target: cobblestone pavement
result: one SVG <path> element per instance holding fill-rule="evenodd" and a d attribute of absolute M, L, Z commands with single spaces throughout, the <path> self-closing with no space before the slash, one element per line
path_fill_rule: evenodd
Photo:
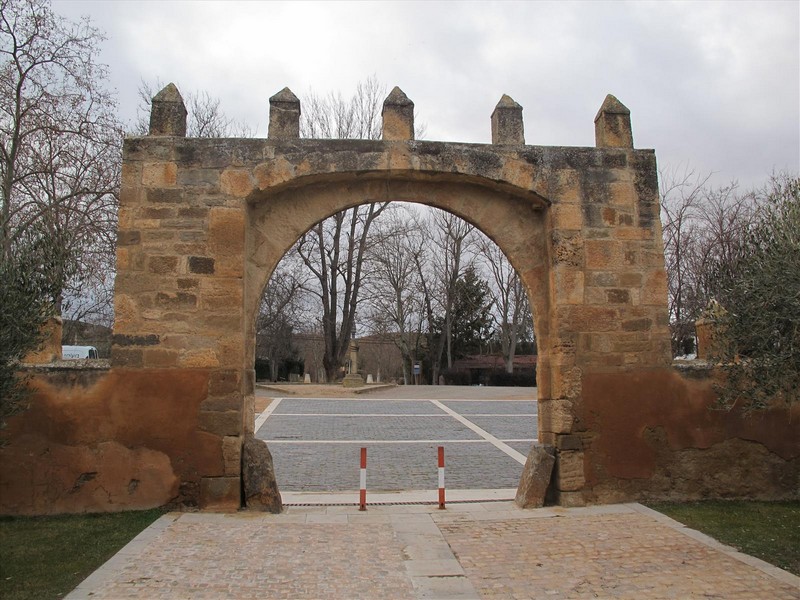
<path fill-rule="evenodd" d="M 537 432 L 536 402 L 532 399 L 534 388 L 523 388 L 528 396 L 510 400 L 487 400 L 487 390 L 472 391 L 472 399 L 453 399 L 454 390 L 439 391 L 441 400 L 383 398 L 335 399 L 276 398 L 261 418 L 256 436 L 267 441 L 273 457 L 279 488 L 285 491 L 324 492 L 358 490 L 360 447 L 368 448 L 367 488 L 376 491 L 436 489 L 437 485 L 437 446 L 445 446 L 447 488 L 453 489 L 492 489 L 517 487 L 523 463 Z M 383 393 L 398 393 L 396 388 Z"/>
<path fill-rule="evenodd" d="M 363 513 L 354 506 L 290 508 L 282 515 L 173 513 L 163 516 L 66 597 L 71 600 L 140 598 L 157 599 L 202 598 L 227 599 L 465 599 L 469 598 L 644 599 L 800 599 L 800 578 L 737 552 L 640 505 L 616 505 L 575 509 L 547 508 L 522 511 L 509 502 L 450 504 L 444 512 L 430 506 L 371 506 Z"/>

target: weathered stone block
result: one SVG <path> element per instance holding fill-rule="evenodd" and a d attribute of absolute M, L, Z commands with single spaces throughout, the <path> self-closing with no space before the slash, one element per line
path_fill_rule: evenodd
<path fill-rule="evenodd" d="M 557 494 L 559 506 L 566 508 L 576 508 L 586 506 L 586 500 L 582 492 L 576 491 L 561 491 Z"/>
<path fill-rule="evenodd" d="M 201 285 L 200 304 L 201 308 L 214 311 L 221 310 L 229 310 L 233 307 L 242 305 L 243 289 L 241 279 L 229 279 L 215 278 L 204 280 Z"/>
<path fill-rule="evenodd" d="M 128 349 L 112 346 L 111 355 L 111 364 L 115 367 L 141 368 L 143 365 L 143 354 L 141 349 Z"/>
<path fill-rule="evenodd" d="M 241 506 L 241 480 L 239 475 L 232 477 L 202 477 L 200 484 L 200 490 L 199 507 L 204 510 L 223 512 L 236 512 Z"/>
<path fill-rule="evenodd" d="M 631 298 L 630 291 L 626 289 L 605 289 L 606 299 L 609 304 L 628 304 L 631 302 Z"/>
<path fill-rule="evenodd" d="M 575 417 L 573 413 L 572 403 L 567 400 L 561 399 L 550 399 L 552 400 L 539 401 L 539 415 L 540 431 L 555 434 L 568 434 L 572 432 Z"/>
<path fill-rule="evenodd" d="M 224 436 L 222 448 L 224 468 L 224 474 L 228 476 L 239 476 L 242 469 L 242 438 L 238 436 Z"/>
<path fill-rule="evenodd" d="M 199 288 L 199 280 L 195 278 L 180 278 L 176 280 L 178 289 L 182 290 L 195 289 Z"/>
<path fill-rule="evenodd" d="M 622 326 L 623 331 L 647 331 L 651 329 L 652 325 L 652 320 L 647 318 L 643 318 L 639 319 L 632 319 L 623 321 Z"/>
<path fill-rule="evenodd" d="M 136 335 L 114 334 L 112 337 L 112 343 L 116 346 L 120 347 L 129 346 L 151 346 L 159 344 L 159 335 L 157 334 Z"/>
<path fill-rule="evenodd" d="M 144 163 L 142 171 L 142 185 L 151 188 L 159 188 L 175 186 L 177 178 L 177 166 L 175 162 Z"/>
<path fill-rule="evenodd" d="M 645 282 L 642 288 L 642 294 L 641 299 L 643 304 L 658 305 L 664 305 L 667 297 L 667 277 L 665 271 L 663 269 L 654 271 L 646 275 Z"/>
<path fill-rule="evenodd" d="M 158 306 L 171 309 L 180 308 L 194 308 L 197 304 L 197 295 L 181 292 L 173 293 L 161 292 L 157 294 L 155 299 Z"/>
<path fill-rule="evenodd" d="M 162 275 L 173 274 L 177 274 L 178 260 L 178 256 L 151 256 L 148 261 L 148 270 L 150 273 Z"/>
<path fill-rule="evenodd" d="M 199 424 L 201 429 L 220 436 L 238 436 L 241 432 L 241 412 L 237 410 L 235 411 L 201 411 L 199 415 Z"/>
<path fill-rule="evenodd" d="M 120 230 L 118 233 L 117 244 L 118 248 L 120 246 L 136 245 L 141 243 L 141 231 L 124 231 Z"/>
<path fill-rule="evenodd" d="M 583 445 L 580 436 L 576 435 L 558 435 L 556 439 L 556 448 L 560 451 L 583 450 Z"/>
<path fill-rule="evenodd" d="M 623 250 L 622 245 L 618 242 L 606 240 L 588 240 L 585 242 L 586 256 L 586 267 L 590 269 L 600 269 L 619 268 L 624 264 L 623 257 Z"/>
<path fill-rule="evenodd" d="M 213 258 L 205 257 L 191 256 L 188 260 L 188 265 L 190 273 L 203 274 L 213 274 L 215 262 Z"/>
<path fill-rule="evenodd" d="M 535 444 L 531 449 L 524 466 L 520 482 L 515 497 L 515 503 L 522 508 L 536 508 L 544 505 L 547 490 L 550 485 L 555 461 L 555 449 L 550 446 Z"/>
<path fill-rule="evenodd" d="M 580 230 L 583 226 L 583 212 L 581 206 L 576 204 L 559 204 L 551 208 L 554 227 L 564 230 Z"/>
<path fill-rule="evenodd" d="M 211 373 L 209 381 L 209 395 L 219 395 L 239 391 L 241 383 L 240 371 L 236 370 L 217 370 Z"/>
<path fill-rule="evenodd" d="M 147 191 L 147 201 L 152 203 L 171 204 L 182 203 L 184 200 L 183 191 L 179 189 L 164 189 L 158 188 L 156 189 L 151 189 Z"/>
<path fill-rule="evenodd" d="M 208 230 L 208 246 L 213 253 L 218 256 L 226 255 L 240 257 L 244 251 L 244 211 L 240 209 L 216 207 L 210 211 Z"/>
<path fill-rule="evenodd" d="M 254 190 L 254 181 L 250 171 L 242 169 L 227 169 L 220 175 L 220 188 L 222 193 L 239 198 L 243 198 L 249 195 Z"/>
<path fill-rule="evenodd" d="M 178 361 L 179 366 L 193 368 L 214 368 L 220 366 L 219 354 L 212 348 L 199 348 L 197 349 L 190 349 L 183 352 Z"/>
<path fill-rule="evenodd" d="M 564 264 L 568 266 L 579 267 L 583 265 L 583 255 L 584 241 L 582 236 L 577 233 L 570 233 L 562 231 L 556 231 L 552 237 L 552 242 L 553 254 L 552 259 L 554 265 Z"/>
<path fill-rule="evenodd" d="M 145 349 L 143 353 L 143 366 L 151 368 L 166 368 L 178 366 L 178 359 L 179 355 L 177 351 L 173 351 L 159 348 L 155 349 Z"/>
<path fill-rule="evenodd" d="M 282 501 L 276 480 L 272 458 L 266 443 L 251 436 L 245 436 L 242 452 L 242 474 L 244 490 L 244 503 L 248 509 L 277 513 L 282 512 Z"/>
<path fill-rule="evenodd" d="M 558 301 L 568 304 L 581 304 L 584 300 L 584 272 L 570 269 L 554 267 L 555 290 Z"/>
<path fill-rule="evenodd" d="M 584 465 L 584 453 L 581 451 L 563 451 L 558 453 L 558 480 L 557 484 L 560 491 L 577 491 L 583 489 L 585 484 Z"/>

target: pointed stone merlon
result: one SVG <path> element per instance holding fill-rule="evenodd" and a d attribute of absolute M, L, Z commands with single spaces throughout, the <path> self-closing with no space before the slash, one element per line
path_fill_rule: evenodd
<path fill-rule="evenodd" d="M 595 127 L 596 147 L 606 147 L 633 148 L 633 141 L 630 114 L 630 110 L 626 107 L 615 97 L 609 94 L 605 99 L 594 121 Z"/>
<path fill-rule="evenodd" d="M 299 138 L 301 108 L 299 100 L 287 86 L 285 88 L 270 98 L 269 101 L 270 106 L 268 135 L 268 139 L 284 140 L 295 139 Z"/>
<path fill-rule="evenodd" d="M 522 113 L 522 106 L 517 103 L 510 97 L 504 94 L 496 106 L 491 116 L 491 124 L 492 144 L 501 145 L 525 145 Z"/>
<path fill-rule="evenodd" d="M 414 140 L 414 104 L 399 87 L 394 87 L 384 102 L 382 112 L 382 139 L 387 141 L 410 140 Z"/>
<path fill-rule="evenodd" d="M 174 83 L 170 83 L 152 98 L 149 131 L 150 136 L 167 136 L 186 137 L 186 129 L 187 110 L 182 97 Z"/>

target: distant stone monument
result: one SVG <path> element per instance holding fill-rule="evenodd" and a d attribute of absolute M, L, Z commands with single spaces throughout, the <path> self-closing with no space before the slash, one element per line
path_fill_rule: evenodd
<path fill-rule="evenodd" d="M 350 361 L 349 364 L 349 372 L 345 376 L 343 380 L 343 387 L 360 387 L 364 385 L 364 379 L 358 372 L 358 357 L 359 347 L 355 340 L 351 340 L 349 348 Z"/>

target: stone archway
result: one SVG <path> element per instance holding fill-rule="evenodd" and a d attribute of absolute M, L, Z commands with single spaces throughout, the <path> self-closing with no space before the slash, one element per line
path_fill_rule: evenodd
<path fill-rule="evenodd" d="M 129 382 L 163 380 L 165 402 L 179 403 L 190 420 L 175 425 L 182 437 L 167 450 L 185 498 L 207 508 L 237 508 L 240 501 L 240 457 L 242 436 L 251 429 L 254 377 L 251 341 L 259 295 L 270 273 L 291 244 L 314 223 L 344 208 L 369 201 L 390 199 L 421 202 L 447 210 L 475 224 L 497 243 L 526 282 L 534 310 L 539 347 L 540 440 L 558 448 L 558 501 L 568 505 L 602 500 L 594 489 L 608 477 L 589 451 L 596 434 L 586 421 L 584 381 L 591 373 L 644 373 L 670 365 L 665 276 L 658 207 L 656 165 L 654 151 L 633 149 L 629 111 L 610 95 L 595 119 L 597 148 L 534 147 L 524 144 L 521 107 L 504 95 L 492 116 L 492 145 L 413 141 L 413 105 L 397 87 L 385 101 L 383 140 L 299 140 L 300 102 L 286 89 L 271 99 L 268 140 L 185 139 L 186 112 L 177 89 L 170 85 L 153 100 L 150 135 L 125 141 L 120 211 L 115 331 L 111 365 L 117 376 Z M 152 410 L 141 416 L 145 422 L 159 417 Z"/>

